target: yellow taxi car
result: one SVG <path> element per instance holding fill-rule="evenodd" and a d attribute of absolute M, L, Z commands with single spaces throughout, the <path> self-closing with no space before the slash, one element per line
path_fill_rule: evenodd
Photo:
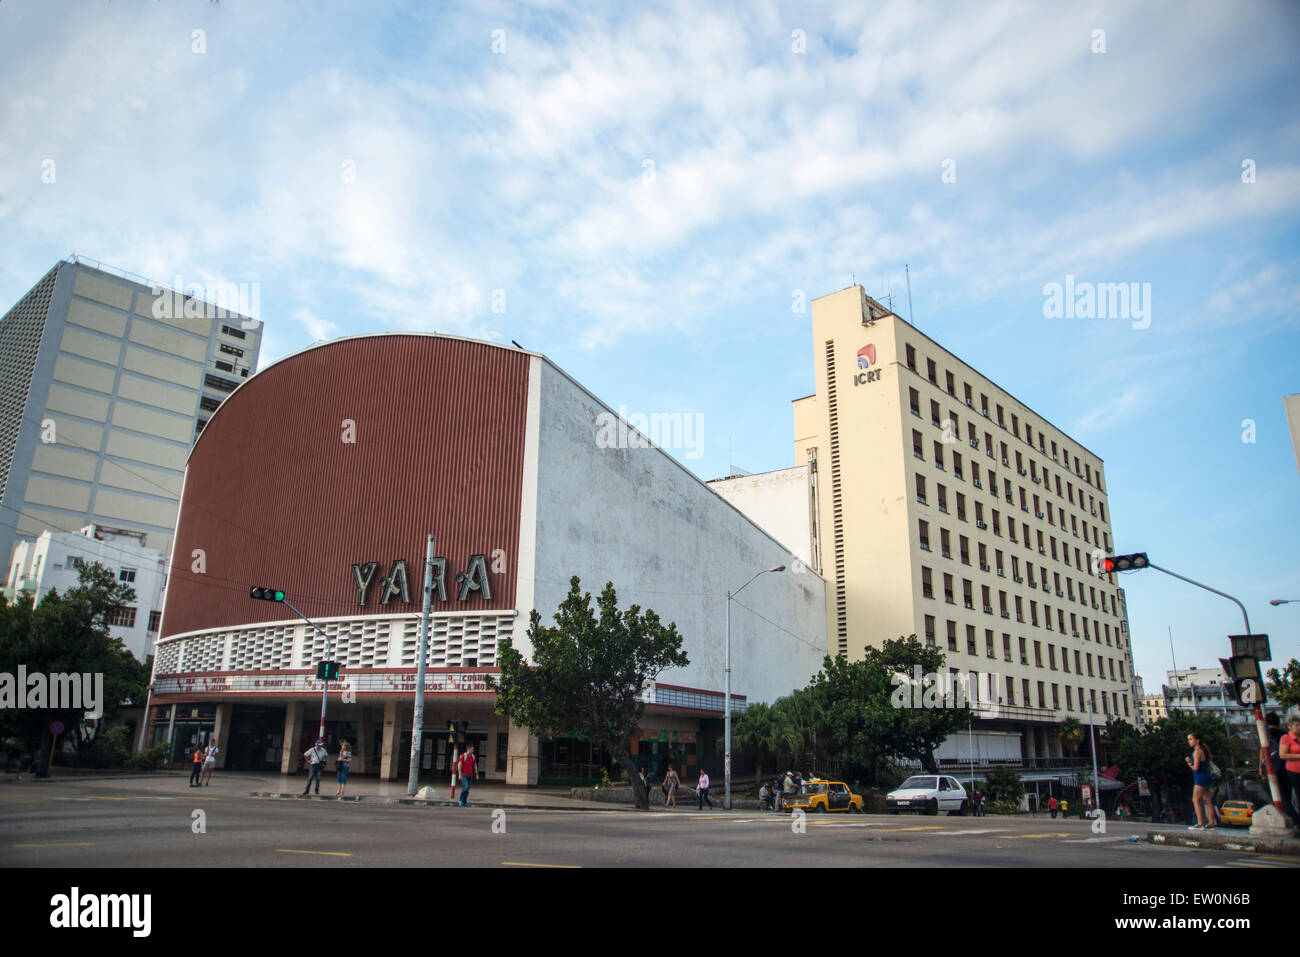
<path fill-rule="evenodd" d="M 814 779 L 804 783 L 798 794 L 785 796 L 782 800 L 781 809 L 785 811 L 800 809 L 808 813 L 822 813 L 836 811 L 855 813 L 863 813 L 863 800 L 861 796 L 853 793 L 847 784 L 843 782 Z"/>
<path fill-rule="evenodd" d="M 1252 802 L 1239 800 L 1224 801 L 1220 809 L 1220 819 L 1223 824 L 1247 827 L 1251 825 L 1254 806 Z"/>

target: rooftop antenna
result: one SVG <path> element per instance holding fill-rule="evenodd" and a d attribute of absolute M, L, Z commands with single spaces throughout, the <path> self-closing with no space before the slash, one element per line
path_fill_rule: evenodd
<path fill-rule="evenodd" d="M 905 263 L 905 272 L 907 279 L 907 288 L 909 311 L 909 324 L 914 324 L 912 310 L 912 300 L 910 288 L 910 267 Z"/>

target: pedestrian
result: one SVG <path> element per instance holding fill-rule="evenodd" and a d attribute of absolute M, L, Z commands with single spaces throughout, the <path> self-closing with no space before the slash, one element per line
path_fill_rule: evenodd
<path fill-rule="evenodd" d="M 1212 775 L 1213 755 L 1198 733 L 1192 732 L 1187 735 L 1187 745 L 1194 750 L 1192 756 L 1186 757 L 1185 761 L 1191 770 L 1193 778 L 1193 807 L 1198 822 L 1188 827 L 1193 830 L 1203 830 L 1214 829 L 1217 825 L 1213 803 Z M 1296 765 L 1300 769 L 1300 761 Z"/>
<path fill-rule="evenodd" d="M 350 768 L 350 763 L 352 759 L 352 753 L 349 741 L 343 740 L 340 744 L 340 750 L 336 760 L 336 767 L 338 787 L 335 797 L 339 799 L 343 796 Z"/>
<path fill-rule="evenodd" d="M 1069 803 L 1067 799 L 1062 799 L 1060 803 L 1060 808 L 1062 817 L 1067 817 L 1069 810 Z"/>
<path fill-rule="evenodd" d="M 791 799 L 798 793 L 798 789 L 793 772 L 787 771 L 782 787 L 784 801 Z"/>
<path fill-rule="evenodd" d="M 467 806 L 467 797 L 477 769 L 477 761 L 475 755 L 475 749 L 473 745 L 469 745 L 459 761 L 458 769 L 461 776 L 462 786 L 459 802 L 459 806 Z"/>
<path fill-rule="evenodd" d="M 1052 819 L 1056 819 L 1059 806 L 1059 803 L 1054 795 L 1049 797 L 1047 804 Z"/>
<path fill-rule="evenodd" d="M 1277 780 L 1283 811 L 1293 826 L 1300 826 L 1300 814 L 1292 804 L 1293 796 L 1300 804 L 1300 792 L 1294 795 L 1289 774 L 1280 756 L 1280 743 L 1283 735 L 1277 713 L 1269 712 L 1266 719 L 1266 729 L 1269 741 L 1268 748 L 1261 747 L 1259 771 L 1262 779 L 1267 782 L 1270 768 Z"/>
<path fill-rule="evenodd" d="M 769 809 L 771 805 L 771 792 L 766 781 L 761 786 L 759 792 L 759 796 L 761 807 L 765 810 Z"/>
<path fill-rule="evenodd" d="M 200 786 L 200 779 L 204 761 L 205 751 L 201 744 L 195 743 L 192 759 L 192 770 L 190 778 L 189 786 L 193 787 Z"/>
<path fill-rule="evenodd" d="M 676 807 L 676 793 L 680 783 L 680 779 L 673 765 L 669 765 L 663 783 L 663 787 L 666 798 L 665 807 Z"/>
<path fill-rule="evenodd" d="M 301 794 L 307 796 L 314 780 L 315 783 L 315 793 L 319 795 L 320 780 L 328 754 L 324 746 L 324 740 L 319 738 L 315 742 L 314 746 L 302 755 L 307 762 L 309 774 L 306 786 Z"/>
<path fill-rule="evenodd" d="M 642 789 L 648 794 L 648 781 L 647 781 L 644 768 L 638 768 L 637 776 Z"/>
<path fill-rule="evenodd" d="M 1279 737 L 1279 758 L 1283 763 L 1289 782 L 1292 795 L 1297 805 L 1300 806 L 1300 715 L 1291 717 L 1288 721 L 1288 733 Z"/>
<path fill-rule="evenodd" d="M 710 779 L 706 771 L 702 769 L 699 778 L 697 785 L 697 810 L 702 810 L 704 804 L 708 804 L 711 809 L 714 807 L 709 798 Z"/>
<path fill-rule="evenodd" d="M 203 767 L 203 784 L 210 785 L 211 776 L 215 768 L 216 759 L 219 752 L 219 749 L 214 738 L 213 737 L 205 751 Z"/>

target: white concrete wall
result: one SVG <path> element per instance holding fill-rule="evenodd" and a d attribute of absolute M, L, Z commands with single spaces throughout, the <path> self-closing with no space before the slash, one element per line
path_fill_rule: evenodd
<path fill-rule="evenodd" d="M 770 701 L 803 685 L 818 671 L 826 654 L 825 583 L 814 571 L 791 572 L 796 557 L 665 453 L 655 448 L 600 448 L 597 444 L 598 415 L 611 411 L 546 361 L 533 364 L 540 379 L 537 481 L 535 520 L 534 604 L 548 625 L 568 590 L 570 576 L 577 575 L 595 598 L 608 580 L 614 582 L 621 608 L 635 603 L 678 625 L 691 665 L 660 674 L 660 682 L 714 691 L 725 688 L 724 660 L 726 591 L 738 589 L 757 571 L 780 564 L 788 571 L 760 576 L 732 604 L 732 691 L 755 701 Z M 515 645 L 527 654 L 523 621 Z M 770 621 L 754 616 L 741 602 Z"/>
<path fill-rule="evenodd" d="M 814 566 L 811 553 L 812 532 L 808 465 L 804 465 L 752 475 L 709 481 L 708 486 L 756 522 L 809 566 Z"/>

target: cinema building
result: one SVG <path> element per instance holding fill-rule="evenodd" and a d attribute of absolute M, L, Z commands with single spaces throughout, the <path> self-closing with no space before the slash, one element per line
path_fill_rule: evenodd
<path fill-rule="evenodd" d="M 670 763 L 720 772 L 726 596 L 761 570 L 784 564 L 786 572 L 764 574 L 732 602 L 732 684 L 738 710 L 749 700 L 769 701 L 807 683 L 827 652 L 825 582 L 787 548 L 621 420 L 610 430 L 613 411 L 540 354 L 451 336 L 396 334 L 342 338 L 291 355 L 240 384 L 207 423 L 188 459 L 142 744 L 168 744 L 175 762 L 198 736 L 216 735 L 227 768 L 292 771 L 318 731 L 322 684 L 314 677 L 318 660 L 340 661 L 342 679 L 329 685 L 327 744 L 353 743 L 354 771 L 404 779 L 409 762 L 426 535 L 437 537 L 421 769 L 431 777 L 447 773 L 447 720 L 466 721 L 490 777 L 523 786 L 550 779 L 599 777 L 601 757 L 582 739 L 538 739 L 495 713 L 486 677 L 496 672 L 502 641 L 529 655 L 526 629 L 533 608 L 549 623 L 574 574 L 593 595 L 612 580 L 622 608 L 635 603 L 677 624 L 690 664 L 664 673 L 644 694 L 647 707 L 632 755 L 653 774 Z M 249 598 L 249 585 L 279 587 L 324 635 L 280 605 Z"/>

